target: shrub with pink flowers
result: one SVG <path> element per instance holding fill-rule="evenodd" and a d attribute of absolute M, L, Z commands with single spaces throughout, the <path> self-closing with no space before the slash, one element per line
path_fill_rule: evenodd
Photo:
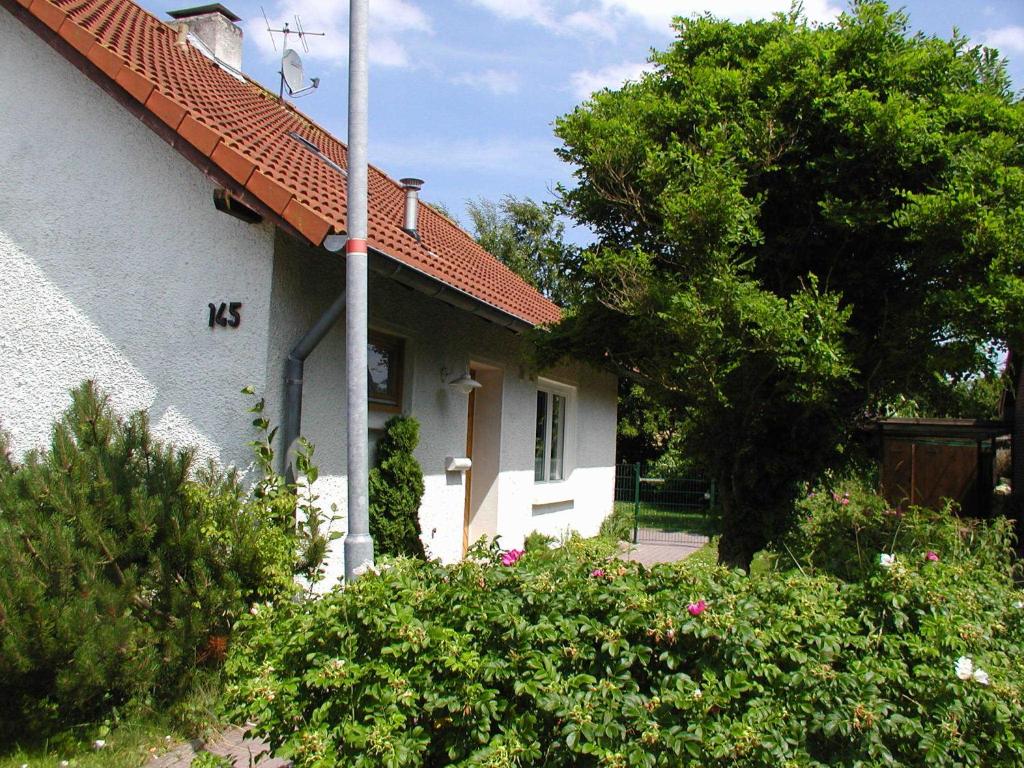
<path fill-rule="evenodd" d="M 1000 544 L 1008 534 L 1005 522 L 988 524 L 969 518 L 961 518 L 955 505 L 951 504 L 940 510 L 913 507 L 903 510 L 894 508 L 865 482 L 854 477 L 811 489 L 798 504 L 798 525 L 775 551 L 783 566 L 794 567 L 798 564 L 806 570 L 826 572 L 847 581 L 860 581 L 871 574 L 880 554 L 899 551 L 906 556 L 934 562 L 950 556 L 983 560 L 991 564 L 1004 558 L 1004 551 Z"/>
<path fill-rule="evenodd" d="M 495 545 L 475 548 L 470 559 L 457 565 L 401 560 L 315 602 L 285 603 L 247 618 L 227 664 L 232 718 L 258 722 L 257 730 L 299 768 L 393 766 L 1024 766 L 1024 595 L 1011 581 L 1005 528 L 971 528 L 969 533 L 908 513 L 901 528 L 885 514 L 867 514 L 856 491 L 847 505 L 836 503 L 837 514 L 854 515 L 864 560 L 854 579 L 842 579 L 815 563 L 815 549 L 802 550 L 800 569 L 780 556 L 774 570 L 749 576 L 719 568 L 706 556 L 654 569 L 613 559 L 606 545 L 572 540 L 558 549 L 527 550 L 506 566 L 509 552 Z M 837 536 L 850 517 L 834 517 Z"/>

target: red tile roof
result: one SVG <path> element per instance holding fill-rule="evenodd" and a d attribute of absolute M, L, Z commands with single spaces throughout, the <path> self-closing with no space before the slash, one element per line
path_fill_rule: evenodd
<path fill-rule="evenodd" d="M 256 82 L 233 76 L 191 46 L 176 44 L 177 32 L 129 0 L 9 0 L 27 8 L 29 13 L 51 29 L 151 113 L 316 247 L 328 233 L 346 231 L 346 182 L 344 176 L 287 134 L 293 131 L 309 140 L 342 169 L 347 166 L 347 147 L 289 104 L 284 104 Z M 483 249 L 468 234 L 428 206 L 420 206 L 419 241 L 402 230 L 404 193 L 396 182 L 371 165 L 369 172 L 369 247 L 534 326 L 559 320 L 560 309 Z"/>

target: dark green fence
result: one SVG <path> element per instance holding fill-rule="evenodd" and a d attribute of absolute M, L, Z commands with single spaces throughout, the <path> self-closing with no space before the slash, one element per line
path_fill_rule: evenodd
<path fill-rule="evenodd" d="M 716 511 L 714 482 L 701 476 L 659 477 L 655 473 L 645 474 L 641 464 L 619 464 L 616 471 L 615 504 L 618 509 L 627 509 L 633 516 L 633 542 L 672 543 L 698 545 L 720 532 L 720 522 Z"/>

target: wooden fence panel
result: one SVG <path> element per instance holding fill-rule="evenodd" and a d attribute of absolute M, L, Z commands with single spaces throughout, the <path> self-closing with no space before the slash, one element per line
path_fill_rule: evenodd
<path fill-rule="evenodd" d="M 882 485 L 884 497 L 895 507 L 914 505 L 933 508 L 940 508 L 944 499 L 949 498 L 959 503 L 965 513 L 973 513 L 977 507 L 978 447 L 972 444 L 958 444 L 892 439 L 887 439 L 883 448 Z"/>

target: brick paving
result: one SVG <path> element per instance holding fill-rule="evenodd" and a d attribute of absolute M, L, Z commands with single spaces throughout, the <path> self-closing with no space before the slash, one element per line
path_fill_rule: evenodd
<path fill-rule="evenodd" d="M 194 758 L 201 752 L 205 751 L 228 758 L 233 761 L 235 768 L 287 768 L 291 763 L 281 759 L 273 758 L 268 755 L 268 746 L 262 740 L 246 737 L 243 729 L 236 727 L 230 727 L 207 742 L 195 740 L 179 745 L 167 752 L 152 758 L 144 764 L 143 768 L 189 768 Z"/>
<path fill-rule="evenodd" d="M 636 544 L 622 543 L 620 557 L 628 561 L 638 562 L 646 566 L 662 563 L 676 562 L 684 559 L 703 547 L 709 540 L 704 537 L 693 536 L 691 540 L 684 543 L 655 543 L 641 542 Z"/>

